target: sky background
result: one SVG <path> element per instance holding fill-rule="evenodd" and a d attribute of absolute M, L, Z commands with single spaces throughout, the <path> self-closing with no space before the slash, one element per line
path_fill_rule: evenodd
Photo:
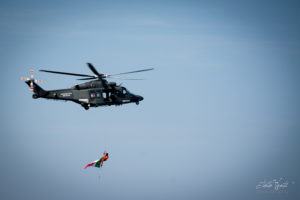
<path fill-rule="evenodd" d="M 0 171 L 0 199 L 131 199 L 281 199 L 299 199 L 300 169 L 299 147 L 300 139 L 300 1 L 253 0 L 247 1 L 117 1 L 110 0 L 95 1 L 0 1 L 0 53 L 2 74 L 1 81 Z M 116 81 L 134 93 L 145 97 L 139 105 L 131 104 L 120 106 L 92 108 L 87 111 L 76 103 L 41 99 L 34 100 L 28 86 L 18 79 L 22 76 L 29 76 L 30 67 L 35 70 L 35 77 L 45 81 L 41 85 L 45 90 L 68 88 L 78 83 L 75 77 L 43 73 L 37 71 L 43 69 L 90 74 L 86 62 L 92 62 L 99 72 L 111 74 L 153 67 L 154 71 L 124 76 L 128 78 L 145 78 L 145 81 Z M 255 187 L 260 181 L 278 179 L 282 176 L 291 183 L 285 193 L 258 193 Z M 82 169 L 86 164 L 99 158 L 106 149 L 111 155 L 101 170 L 101 179 L 97 168 Z"/>

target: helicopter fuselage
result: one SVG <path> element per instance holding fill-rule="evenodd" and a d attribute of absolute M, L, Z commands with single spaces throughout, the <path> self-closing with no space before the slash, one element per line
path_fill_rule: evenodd
<path fill-rule="evenodd" d="M 130 103 L 134 103 L 139 104 L 139 101 L 143 101 L 143 97 L 141 96 L 130 93 L 126 88 L 121 86 L 117 86 L 115 82 L 108 82 L 103 79 L 101 80 L 97 80 L 91 81 L 76 85 L 69 89 L 49 90 L 47 91 L 42 89 L 40 86 L 33 82 L 33 91 L 34 93 L 32 97 L 35 99 L 40 98 L 59 100 L 72 101 L 79 104 L 85 108 L 85 109 L 89 109 L 89 107 L 107 106 L 116 105 L 120 105 Z M 25 81 L 30 87 L 31 80 Z"/>

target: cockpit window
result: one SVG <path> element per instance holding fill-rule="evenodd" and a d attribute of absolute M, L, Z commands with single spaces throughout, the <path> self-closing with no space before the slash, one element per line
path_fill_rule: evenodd
<path fill-rule="evenodd" d="M 124 87 L 122 90 L 123 95 L 124 94 L 128 93 L 127 92 L 127 91 Z"/>

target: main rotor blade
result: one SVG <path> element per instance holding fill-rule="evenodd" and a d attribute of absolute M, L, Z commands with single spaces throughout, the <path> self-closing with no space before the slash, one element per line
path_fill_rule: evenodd
<path fill-rule="evenodd" d="M 93 78 L 88 78 L 76 79 L 79 80 L 89 80 L 98 79 L 95 77 L 91 77 Z"/>
<path fill-rule="evenodd" d="M 126 74 L 135 73 L 147 71 L 153 70 L 155 68 L 148 68 L 150 69 L 146 69 L 134 71 L 121 73 L 109 75 L 106 76 L 108 77 L 113 76 Z"/>
<path fill-rule="evenodd" d="M 114 79 L 127 80 L 144 80 L 146 79 L 142 79 L 128 78 L 119 78 L 113 77 L 109 77 L 107 78 Z"/>
<path fill-rule="evenodd" d="M 101 75 L 103 74 L 99 74 L 98 72 L 91 63 L 87 63 L 88 66 L 93 73 L 99 77 L 103 76 Z"/>
<path fill-rule="evenodd" d="M 82 74 L 71 73 L 63 72 L 54 71 L 46 70 L 38 70 L 42 72 L 53 73 L 60 74 L 69 75 L 76 76 L 87 77 L 91 77 L 95 78 L 95 76 Z"/>

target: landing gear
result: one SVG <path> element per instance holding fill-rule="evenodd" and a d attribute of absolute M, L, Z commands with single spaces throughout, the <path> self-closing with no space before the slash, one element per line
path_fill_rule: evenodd
<path fill-rule="evenodd" d="M 82 104 L 82 105 L 86 111 L 87 110 L 91 107 L 90 106 L 89 104 Z"/>
<path fill-rule="evenodd" d="M 37 94 L 33 94 L 32 97 L 33 99 L 37 99 L 38 97 L 38 95 Z"/>
<path fill-rule="evenodd" d="M 137 100 L 136 105 L 139 105 L 139 101 L 138 102 Z"/>

